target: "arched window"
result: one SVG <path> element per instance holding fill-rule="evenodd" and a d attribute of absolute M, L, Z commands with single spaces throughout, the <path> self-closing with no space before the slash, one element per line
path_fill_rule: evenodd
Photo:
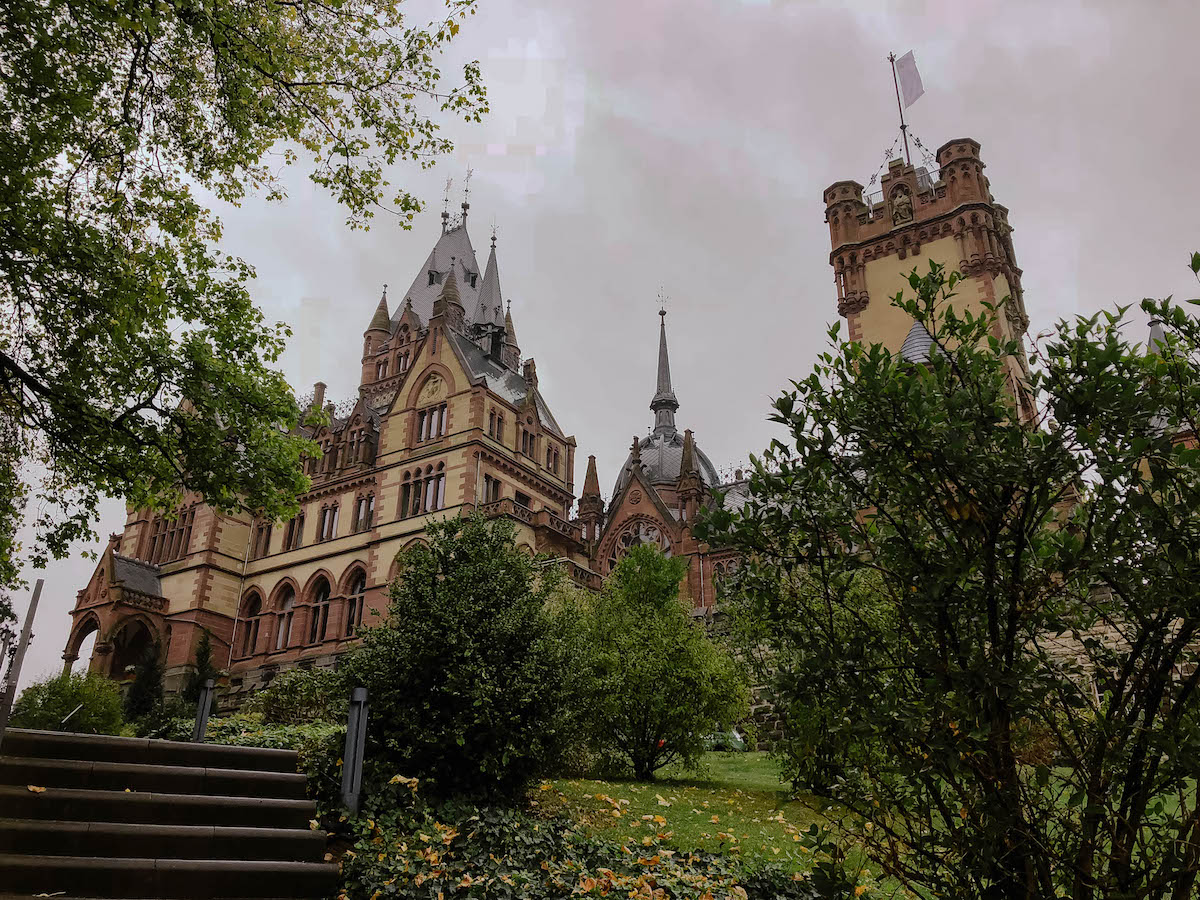
<path fill-rule="evenodd" d="M 656 524 L 643 520 L 636 520 L 622 530 L 614 542 L 607 561 L 607 569 L 610 573 L 631 548 L 643 544 L 648 544 L 658 547 L 664 556 L 671 556 L 671 541 Z"/>
<path fill-rule="evenodd" d="M 364 610 L 367 581 L 366 573 L 361 571 L 354 576 L 346 602 L 346 619 L 344 637 L 352 637 L 356 630 L 361 624 Z"/>
<path fill-rule="evenodd" d="M 261 598 L 256 594 L 251 594 L 244 603 L 242 614 L 242 628 L 241 655 L 247 657 L 254 654 L 258 639 L 260 626 L 260 617 L 262 610 Z"/>
<path fill-rule="evenodd" d="M 277 602 L 277 628 L 275 646 L 275 650 L 282 650 L 291 645 L 292 629 L 294 619 L 295 593 L 291 587 L 287 586 L 282 591 Z"/>
<path fill-rule="evenodd" d="M 400 513 L 402 518 L 426 513 L 442 509 L 445 505 L 445 489 L 446 479 L 444 463 L 439 462 L 436 466 L 428 465 L 424 469 L 418 468 L 404 474 L 402 479 Z"/>
<path fill-rule="evenodd" d="M 310 613 L 309 636 L 308 644 L 315 644 L 325 639 L 328 623 L 330 604 L 330 589 L 329 582 L 321 577 L 314 589 Z"/>

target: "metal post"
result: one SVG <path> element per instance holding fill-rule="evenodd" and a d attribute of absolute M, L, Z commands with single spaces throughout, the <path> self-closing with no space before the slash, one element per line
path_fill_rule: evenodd
<path fill-rule="evenodd" d="M 200 693 L 197 705 L 197 710 L 192 742 L 197 743 L 203 743 L 205 738 L 206 730 L 214 693 L 214 679 L 207 679 Z"/>
<path fill-rule="evenodd" d="M 366 728 L 368 709 L 366 687 L 355 687 L 352 691 L 349 708 L 346 739 L 343 757 L 343 770 L 341 796 L 343 806 L 352 814 L 358 813 L 363 772 Z"/>
<path fill-rule="evenodd" d="M 15 697 L 22 664 L 31 636 L 31 630 L 43 586 L 44 580 L 39 578 L 36 582 L 13 660 L 8 671 L 6 681 L 0 694 L 0 743 L 2 743 Z"/>

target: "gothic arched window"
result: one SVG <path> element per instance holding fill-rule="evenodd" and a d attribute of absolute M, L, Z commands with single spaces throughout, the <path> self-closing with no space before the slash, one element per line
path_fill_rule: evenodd
<path fill-rule="evenodd" d="M 295 593 L 291 587 L 287 586 L 283 590 L 277 602 L 277 629 L 275 645 L 275 650 L 282 650 L 291 645 L 292 629 L 294 619 Z"/>
<path fill-rule="evenodd" d="M 330 596 L 331 592 L 329 583 L 325 578 L 321 578 L 315 587 L 313 593 L 310 613 L 309 634 L 309 643 L 314 644 L 324 640 L 326 636 L 330 606 Z"/>
<path fill-rule="evenodd" d="M 344 637 L 349 637 L 353 636 L 357 627 L 361 625 L 364 610 L 367 581 L 366 572 L 359 571 L 354 577 L 346 603 L 346 620 Z"/>
<path fill-rule="evenodd" d="M 635 546 L 646 544 L 658 547 L 664 556 L 671 556 L 671 545 L 669 539 L 657 525 L 648 521 L 640 520 L 629 524 L 618 534 L 607 561 L 607 568 L 610 573 L 620 560 Z"/>

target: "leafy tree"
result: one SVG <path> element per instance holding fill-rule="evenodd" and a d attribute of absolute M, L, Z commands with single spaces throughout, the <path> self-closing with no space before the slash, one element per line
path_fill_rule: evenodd
<path fill-rule="evenodd" d="M 23 691 L 14 703 L 10 720 L 13 727 L 92 734 L 119 734 L 123 725 L 121 692 L 118 684 L 107 677 L 87 673 L 66 673 L 31 684 Z"/>
<path fill-rule="evenodd" d="M 1122 332 L 1124 310 L 1061 323 L 1033 347 L 1032 370 L 1019 386 L 1023 348 L 994 337 L 992 314 L 958 316 L 948 304 L 958 278 L 935 265 L 909 280 L 915 298 L 892 301 L 928 327 L 937 347 L 924 365 L 907 362 L 879 347 L 842 342 L 776 402 L 773 420 L 789 429 L 755 464 L 747 507 L 736 517 L 718 512 L 703 533 L 741 547 L 751 569 L 741 589 L 754 593 L 771 635 L 804 675 L 826 679 L 827 706 L 844 709 L 834 739 L 865 740 L 881 748 L 849 759 L 863 788 L 838 794 L 864 825 L 857 837 L 884 868 L 923 896 L 1002 898 L 1182 898 L 1195 896 L 1200 861 L 1200 808 L 1195 790 L 1200 740 L 1196 687 L 1200 677 L 1200 515 L 1200 453 L 1195 416 L 1200 407 L 1200 324 L 1171 302 L 1143 301 L 1142 308 L 1162 321 L 1162 338 L 1149 347 L 1130 344 Z M 866 571 L 876 580 L 880 616 L 860 616 L 856 583 Z M 814 585 L 813 602 L 797 603 L 774 587 L 796 577 Z M 1021 762 L 1029 734 L 1050 748 L 1043 762 Z M 1018 415 L 1015 390 L 1028 390 L 1033 418 Z"/>
<path fill-rule="evenodd" d="M 288 516 L 306 483 L 298 462 L 307 445 L 289 434 L 301 413 L 281 374 L 273 368 L 289 329 L 265 323 L 246 289 L 254 270 L 246 263 L 216 250 L 221 224 L 203 205 L 205 195 L 236 203 L 253 191 L 281 198 L 280 170 L 306 155 L 315 161 L 310 177 L 346 206 L 349 224 L 363 227 L 381 209 L 407 227 L 421 203 L 402 188 L 390 196 L 384 168 L 402 160 L 428 166 L 452 148 L 434 121 L 441 113 L 476 120 L 488 109 L 477 63 L 466 64 L 458 86 L 445 86 L 436 62 L 475 0 L 447 0 L 442 19 L 427 25 L 408 21 L 400 1 L 210 3 L 48 0 L 0 4 L 0 118 L 6 125 L 0 160 L 0 477 L 0 586 L 16 580 L 14 536 L 31 478 L 41 510 L 30 561 L 36 568 L 91 533 L 99 496 L 111 493 L 137 506 L 173 510 L 182 490 L 195 491 L 219 508 L 246 508 L 275 519 Z"/>
<path fill-rule="evenodd" d="M 213 663 L 211 637 L 208 629 L 202 629 L 200 638 L 197 643 L 193 668 L 187 674 L 181 694 L 182 698 L 194 708 L 199 699 L 206 681 L 210 679 L 216 680 L 220 676 L 220 671 Z M 216 698 L 214 693 L 213 700 L 214 708 Z"/>
<path fill-rule="evenodd" d="M 142 718 L 150 714 L 163 703 L 164 691 L 163 685 L 164 673 L 161 645 L 157 641 L 147 647 L 142 657 L 134 667 L 134 679 L 124 698 L 124 710 L 126 718 L 131 721 Z"/>
<path fill-rule="evenodd" d="M 747 688 L 733 657 L 712 643 L 701 627 L 693 623 L 679 598 L 679 584 L 687 570 L 684 558 L 666 558 L 655 547 L 636 546 L 618 563 L 604 590 L 585 607 L 584 660 L 590 671 L 588 709 L 593 720 L 598 750 L 625 763 L 639 780 L 652 780 L 658 770 L 674 761 L 693 768 L 698 763 L 708 737 L 716 730 L 731 727 L 747 710 Z"/>
<path fill-rule="evenodd" d="M 840 701 L 843 668 L 855 669 L 869 662 L 876 650 L 874 642 L 864 639 L 869 630 L 861 627 L 858 620 L 873 619 L 877 628 L 886 629 L 890 608 L 878 601 L 878 584 L 869 571 L 858 573 L 842 607 L 827 610 L 820 585 L 801 575 L 791 577 L 766 567 L 743 568 L 721 584 L 720 608 L 729 621 L 729 639 L 752 673 L 762 693 L 761 698 L 771 705 L 781 727 L 770 748 L 781 764 L 781 776 L 796 788 L 827 796 L 849 781 L 852 788 L 859 768 L 854 762 L 860 754 L 877 751 L 870 737 L 844 721 L 846 712 Z M 823 666 L 810 666 L 804 643 L 793 640 L 787 630 L 814 615 L 824 615 L 833 633 L 831 641 L 842 649 Z M 773 609 L 764 608 L 764 600 L 769 597 L 776 601 Z"/>
<path fill-rule="evenodd" d="M 506 520 L 489 521 L 478 516 L 433 523 L 427 529 L 428 546 L 417 545 L 402 553 L 401 577 L 393 584 L 386 622 L 363 631 L 363 644 L 343 661 L 348 683 L 367 687 L 372 762 L 388 771 L 429 780 L 432 794 L 508 798 L 519 796 L 530 780 L 556 764 L 569 737 L 571 668 L 568 640 L 551 606 L 559 581 L 558 568 L 541 566 L 514 546 L 514 526 Z"/>

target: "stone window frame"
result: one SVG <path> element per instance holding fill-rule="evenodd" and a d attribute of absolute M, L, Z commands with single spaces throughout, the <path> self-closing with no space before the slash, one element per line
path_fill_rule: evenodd
<path fill-rule="evenodd" d="M 370 530 L 374 526 L 375 503 L 375 490 L 357 492 L 355 499 L 353 522 L 353 533 L 359 533 Z"/>
<path fill-rule="evenodd" d="M 243 597 L 239 614 L 241 633 L 235 645 L 238 650 L 239 658 L 248 658 L 256 655 L 262 620 L 266 611 L 266 604 L 261 592 L 256 588 L 251 588 Z"/>
<path fill-rule="evenodd" d="M 345 581 L 345 597 L 344 604 L 346 613 L 343 628 L 343 638 L 353 638 L 356 630 L 361 625 L 365 609 L 365 604 L 368 582 L 366 567 L 360 564 L 351 564 L 349 577 Z"/>
<path fill-rule="evenodd" d="M 432 442 L 443 438 L 449 433 L 449 403 L 444 400 L 414 412 L 414 444 Z"/>
<path fill-rule="evenodd" d="M 293 518 L 289 520 L 285 534 L 282 550 L 286 551 L 298 549 L 303 546 L 303 530 L 305 522 L 305 514 L 302 509 Z"/>
<path fill-rule="evenodd" d="M 340 512 L 340 502 L 336 500 L 323 504 L 320 508 L 316 543 L 331 541 L 338 537 L 337 529 Z"/>
<path fill-rule="evenodd" d="M 273 642 L 273 652 L 281 652 L 288 649 L 292 644 L 296 607 L 296 589 L 290 584 L 285 584 L 279 589 L 275 602 L 276 631 Z"/>
<path fill-rule="evenodd" d="M 149 562 L 161 565 L 180 559 L 189 552 L 196 510 L 199 504 L 193 503 L 182 507 L 174 519 L 161 515 L 155 517 L 147 557 Z"/>
<path fill-rule="evenodd" d="M 445 507 L 446 470 L 444 461 L 439 461 L 435 464 L 431 462 L 423 466 L 419 465 L 410 470 L 404 471 L 402 475 L 398 517 L 402 519 L 409 518 L 440 510 Z"/>
<path fill-rule="evenodd" d="M 322 573 L 314 581 L 309 590 L 309 598 L 307 604 L 309 615 L 307 641 L 307 646 L 315 646 L 328 639 L 328 627 L 332 601 L 333 589 L 328 577 Z"/>

